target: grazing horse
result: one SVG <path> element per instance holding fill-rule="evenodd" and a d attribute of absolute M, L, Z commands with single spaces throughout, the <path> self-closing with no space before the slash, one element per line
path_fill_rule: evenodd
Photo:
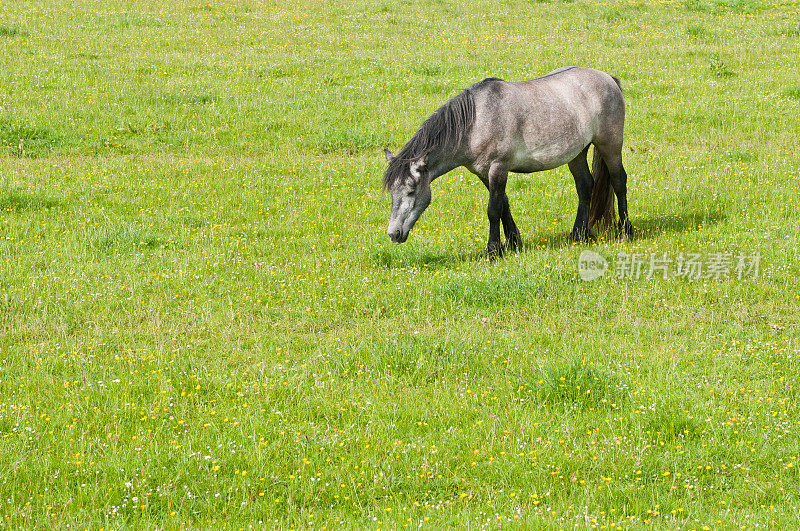
<path fill-rule="evenodd" d="M 384 148 L 388 166 L 383 179 L 383 187 L 393 196 L 388 235 L 394 243 L 405 243 L 411 229 L 431 201 L 431 181 L 461 165 L 477 175 L 489 191 L 487 214 L 490 228 L 487 249 L 490 259 L 503 254 L 499 228 L 502 222 L 508 249 L 513 250 L 521 246 L 521 236 L 511 214 L 505 189 L 509 172 L 528 173 L 546 170 L 567 164 L 575 180 L 578 198 L 577 216 L 571 234 L 573 241 L 593 239 L 591 228 L 599 218 L 613 224 L 614 194 L 618 199 L 619 215 L 618 235 L 621 239 L 633 232 L 628 217 L 626 191 L 627 176 L 622 163 L 622 150 L 625 107 L 619 79 L 607 73 L 584 67 L 564 67 L 530 81 L 512 82 L 489 78 L 472 85 L 447 102 L 430 116 L 396 156 Z M 592 172 L 588 167 L 587 155 L 590 144 L 595 147 Z"/>

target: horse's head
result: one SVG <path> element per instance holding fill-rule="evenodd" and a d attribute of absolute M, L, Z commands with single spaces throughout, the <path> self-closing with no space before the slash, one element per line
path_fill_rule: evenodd
<path fill-rule="evenodd" d="M 397 244 L 405 242 L 411 229 L 424 211 L 429 205 L 431 201 L 431 181 L 424 157 L 416 160 L 408 161 L 397 160 L 388 150 L 383 151 L 390 166 L 383 184 L 392 196 L 392 206 L 388 228 L 388 233 L 391 240 Z"/>

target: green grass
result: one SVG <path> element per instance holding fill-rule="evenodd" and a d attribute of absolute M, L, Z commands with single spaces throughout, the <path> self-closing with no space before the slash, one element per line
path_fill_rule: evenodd
<path fill-rule="evenodd" d="M 769 8 L 769 4 L 758 0 L 686 0 L 684 4 L 687 10 L 695 12 L 710 12 L 718 14 L 733 13 L 739 14 L 744 13 L 755 13 Z"/>
<path fill-rule="evenodd" d="M 8 528 L 306 528 L 487 527 L 635 529 L 795 528 L 799 507 L 798 220 L 800 213 L 798 2 L 492 0 L 484 4 L 431 1 L 113 2 L 0 3 L 0 279 L 0 517 Z M 433 110 L 464 87 L 487 76 L 526 80 L 567 64 L 593 66 L 620 76 L 628 105 L 625 151 L 634 239 L 617 244 L 606 231 L 591 248 L 614 262 L 617 254 L 729 253 L 761 256 L 758 279 L 621 279 L 610 272 L 592 283 L 578 279 L 578 255 L 588 246 L 565 243 L 577 208 L 574 185 L 567 168 L 511 179 L 508 193 L 525 249 L 493 263 L 486 261 L 486 191 L 476 178 L 460 168 L 434 182 L 434 201 L 403 246 L 392 246 L 385 234 L 390 201 L 380 190 L 384 147 L 397 150 Z"/>
<path fill-rule="evenodd" d="M 5 150 L 16 156 L 34 156 L 47 154 L 51 150 L 59 145 L 61 141 L 58 136 L 48 129 L 40 127 L 30 127 L 23 125 L 14 125 L 6 123 L 0 124 L 0 149 Z"/>

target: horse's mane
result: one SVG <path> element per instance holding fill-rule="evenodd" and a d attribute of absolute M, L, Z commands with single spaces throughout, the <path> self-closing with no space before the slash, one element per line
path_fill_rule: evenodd
<path fill-rule="evenodd" d="M 475 118 L 475 102 L 470 87 L 453 97 L 438 109 L 423 123 L 415 134 L 404 146 L 388 166 L 383 178 L 383 186 L 385 190 L 390 190 L 410 174 L 409 167 L 412 161 L 417 160 L 434 152 L 447 156 L 453 154 L 460 146 L 465 137 L 471 129 Z"/>

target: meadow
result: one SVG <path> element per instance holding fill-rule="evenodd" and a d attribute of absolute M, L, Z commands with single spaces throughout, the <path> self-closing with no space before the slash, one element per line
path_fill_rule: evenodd
<path fill-rule="evenodd" d="M 800 522 L 800 416 L 798 374 L 800 167 L 800 4 L 797 0 L 447 1 L 439 0 L 209 0 L 19 0 L 0 3 L 0 515 L 3 527 L 78 529 L 297 528 L 791 529 Z M 620 76 L 627 103 L 625 152 L 634 238 L 621 244 L 605 231 L 593 245 L 567 243 L 578 202 L 568 169 L 511 177 L 508 195 L 526 247 L 492 263 L 486 259 L 486 190 L 467 170 L 455 170 L 433 183 L 433 203 L 401 247 L 391 244 L 385 232 L 391 201 L 380 189 L 384 148 L 399 149 L 428 115 L 461 89 L 485 77 L 527 80 L 564 65 L 591 66 Z M 615 273 L 620 254 L 639 257 L 726 253 L 733 261 L 727 275 L 628 277 Z M 592 283 L 578 277 L 578 256 L 587 248 L 608 259 L 613 268 Z M 759 257 L 758 274 L 735 274 L 738 256 Z"/>

